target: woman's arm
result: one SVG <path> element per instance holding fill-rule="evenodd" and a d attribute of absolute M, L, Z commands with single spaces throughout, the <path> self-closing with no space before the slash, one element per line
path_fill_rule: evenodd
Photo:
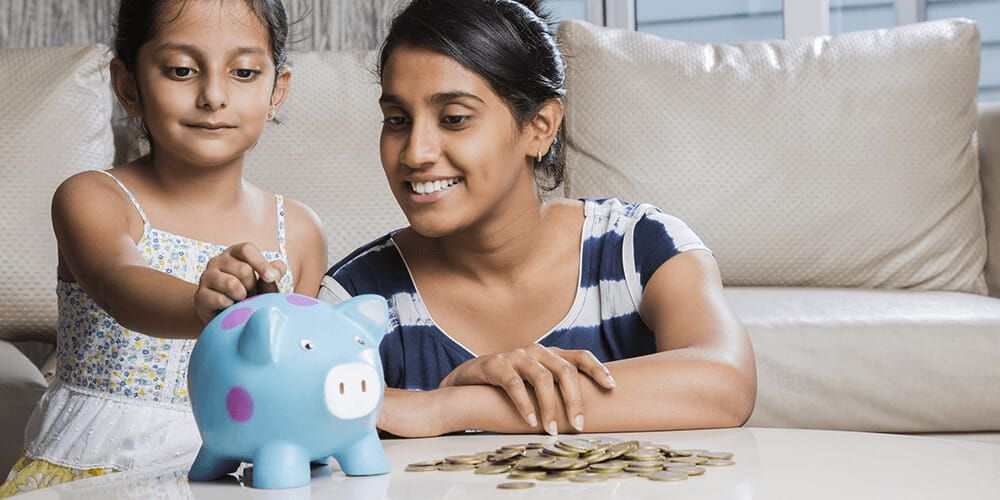
<path fill-rule="evenodd" d="M 726 303 L 715 260 L 707 252 L 693 251 L 673 257 L 657 270 L 647 284 L 639 312 L 657 337 L 657 353 L 606 364 L 618 385 L 614 390 L 601 389 L 586 375 L 578 375 L 586 404 L 584 432 L 639 431 L 740 426 L 749 418 L 756 396 L 756 373 L 751 345 L 742 327 Z M 491 386 L 457 386 L 421 393 L 387 390 L 381 425 L 388 431 L 401 436 L 424 436 L 469 429 L 477 429 L 509 433 L 539 432 L 525 423 L 502 388 Z M 574 432 L 563 410 L 557 411 L 559 432 Z"/>

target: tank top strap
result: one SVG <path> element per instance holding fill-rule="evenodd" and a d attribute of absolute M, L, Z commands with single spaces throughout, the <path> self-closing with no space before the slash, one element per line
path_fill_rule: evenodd
<path fill-rule="evenodd" d="M 278 236 L 279 252 L 287 255 L 285 247 L 286 243 L 285 228 L 285 216 L 284 199 L 282 195 L 275 195 L 275 200 L 277 212 Z"/>
<path fill-rule="evenodd" d="M 135 197 L 123 183 L 119 179 L 109 172 L 102 170 L 94 170 L 104 174 L 111 178 L 122 190 L 127 196 L 140 216 L 144 226 L 144 232 L 150 228 L 150 225 L 146 215 Z"/>

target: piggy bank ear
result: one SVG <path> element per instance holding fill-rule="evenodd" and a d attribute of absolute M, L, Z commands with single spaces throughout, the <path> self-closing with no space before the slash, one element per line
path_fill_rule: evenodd
<path fill-rule="evenodd" d="M 375 348 L 379 345 L 386 332 L 386 328 L 388 321 L 388 307 L 383 297 L 369 294 L 370 295 L 360 295 L 340 304 L 342 314 L 343 314 L 361 327 L 365 341 Z"/>
<path fill-rule="evenodd" d="M 287 315 L 277 307 L 264 307 L 254 312 L 241 332 L 237 348 L 238 353 L 244 358 L 251 362 L 263 364 L 274 364 L 278 362 L 280 354 L 280 339 L 284 336 L 287 323 Z"/>

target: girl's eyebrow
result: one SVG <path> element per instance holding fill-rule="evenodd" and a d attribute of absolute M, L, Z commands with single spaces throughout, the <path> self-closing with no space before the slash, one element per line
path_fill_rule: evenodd
<path fill-rule="evenodd" d="M 170 42 L 166 42 L 156 47 L 155 51 L 168 50 L 174 50 L 193 53 L 201 53 L 200 49 L 194 45 Z M 259 47 L 239 47 L 230 51 L 232 56 L 248 53 L 266 55 L 266 50 Z"/>

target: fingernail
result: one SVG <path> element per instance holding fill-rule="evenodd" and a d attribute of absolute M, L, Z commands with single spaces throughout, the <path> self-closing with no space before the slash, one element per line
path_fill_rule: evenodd
<path fill-rule="evenodd" d="M 584 417 L 581 415 L 577 415 L 574 420 L 574 426 L 577 430 L 582 432 L 583 431 L 584 421 Z"/>
<path fill-rule="evenodd" d="M 269 270 L 265 272 L 265 280 L 269 282 L 273 282 L 277 280 L 278 279 L 278 275 L 277 271 L 273 269 L 269 269 Z"/>
<path fill-rule="evenodd" d="M 609 383 L 610 387 L 615 388 L 617 387 L 616 383 L 612 376 L 609 374 L 607 377 L 608 385 Z"/>
<path fill-rule="evenodd" d="M 533 412 L 527 416 L 527 420 L 530 426 L 535 428 L 538 424 L 536 416 Z"/>
<path fill-rule="evenodd" d="M 558 431 L 556 422 L 554 420 L 549 422 L 546 429 L 549 434 L 554 436 L 558 435 Z"/>

